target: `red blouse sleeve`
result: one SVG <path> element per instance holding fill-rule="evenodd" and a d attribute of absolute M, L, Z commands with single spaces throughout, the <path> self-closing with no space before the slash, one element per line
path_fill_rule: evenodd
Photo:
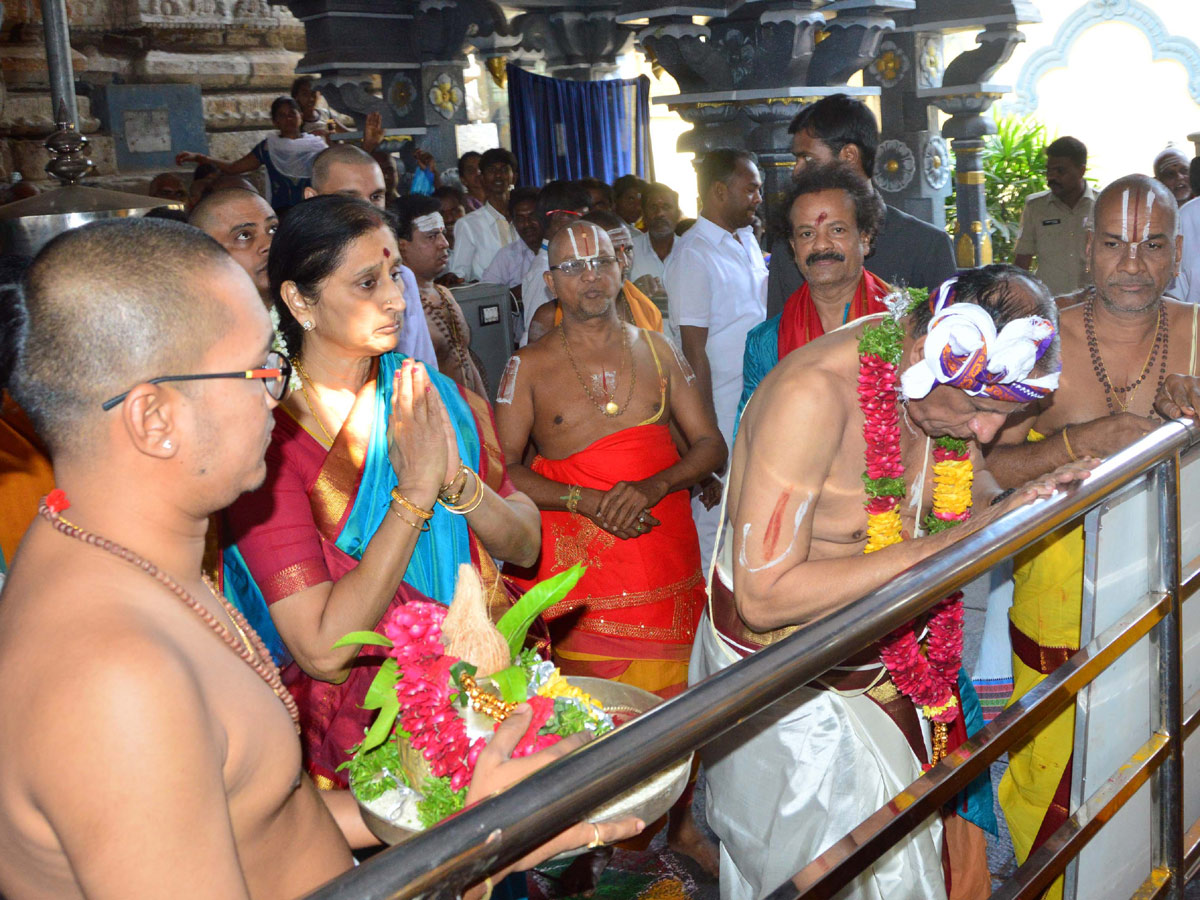
<path fill-rule="evenodd" d="M 300 437 L 289 433 L 288 422 L 278 421 L 266 457 L 267 476 L 261 488 L 239 498 L 226 512 L 231 535 L 266 601 L 270 604 L 316 585 L 333 581 L 325 560 L 308 496 L 304 462 L 295 446 Z"/>

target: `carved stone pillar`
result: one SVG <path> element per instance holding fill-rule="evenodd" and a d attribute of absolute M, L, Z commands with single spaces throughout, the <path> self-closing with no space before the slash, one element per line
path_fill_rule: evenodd
<path fill-rule="evenodd" d="M 951 116 L 941 131 L 950 141 L 956 160 L 956 220 L 954 240 L 957 264 L 962 268 L 992 263 L 991 223 L 987 209 L 983 159 L 984 137 L 996 131 L 992 119 L 985 115 L 995 101 L 1010 89 L 1006 86 L 989 83 L 988 78 L 1007 61 L 1024 36 L 1016 27 L 1023 22 L 1038 21 L 1037 12 L 1022 0 L 996 2 L 991 8 L 992 16 L 976 40 L 979 46 L 961 54 L 946 66 L 940 87 L 919 88 L 915 93 L 918 99 L 935 105 Z M 951 23 L 929 23 L 930 28 L 962 24 L 956 21 Z"/>
<path fill-rule="evenodd" d="M 387 136 L 413 140 L 433 153 L 442 167 L 453 165 L 457 150 L 454 126 L 467 123 L 463 75 L 466 48 L 476 40 L 493 51 L 498 45 L 495 39 L 508 34 L 507 23 L 501 8 L 490 0 L 287 0 L 287 7 L 306 24 L 307 51 L 296 71 L 318 74 L 318 87 L 337 111 L 353 116 L 360 132 L 369 113 L 379 112 Z"/>
<path fill-rule="evenodd" d="M 512 32 L 520 35 L 519 50 L 542 57 L 548 75 L 557 78 L 587 81 L 610 77 L 615 73 L 618 57 L 628 49 L 633 39 L 632 31 L 618 24 L 616 18 L 619 2 L 598 2 L 586 4 L 586 9 L 563 7 L 526 12 L 518 16 L 511 23 Z"/>
<path fill-rule="evenodd" d="M 697 152 L 697 162 L 705 151 L 722 146 L 742 147 L 757 153 L 764 176 L 764 197 L 769 211 L 788 189 L 793 161 L 787 127 L 801 107 L 838 91 L 861 97 L 879 94 L 879 87 L 848 88 L 845 82 L 878 55 L 881 40 L 895 25 L 888 11 L 914 9 L 914 0 L 839 0 L 827 5 L 814 2 L 772 3 L 749 0 L 730 15 L 717 8 L 706 25 L 694 25 L 690 17 L 707 11 L 688 6 L 686 18 L 670 7 L 661 13 L 645 8 L 625 13 L 621 22 L 649 18 L 649 25 L 641 28 L 636 36 L 642 49 L 676 79 L 681 94 L 660 99 L 695 127 L 679 139 L 678 150 Z"/>
<path fill-rule="evenodd" d="M 99 182 L 111 187 L 140 189 L 156 173 L 173 167 L 173 150 L 200 150 L 225 159 L 242 157 L 271 128 L 268 109 L 274 97 L 288 90 L 303 41 L 303 27 L 285 10 L 259 0 L 70 0 L 67 9 L 81 132 L 88 134 Z M 55 129 L 42 43 L 40 3 L 10 2 L 5 6 L 3 35 L 0 39 L 0 69 L 10 93 L 0 118 L 0 166 L 6 174 L 16 171 L 31 179 L 43 179 L 47 156 L 43 139 Z M 116 114 L 107 89 L 115 84 L 134 106 L 154 114 L 139 118 Z M 199 87 L 199 104 L 176 105 L 160 102 L 176 85 Z M 207 133 L 208 147 L 177 143 L 183 136 Z M 148 147 L 163 151 L 150 163 Z"/>
<path fill-rule="evenodd" d="M 864 83 L 881 88 L 881 140 L 875 166 L 875 183 L 888 203 L 939 227 L 945 227 L 945 198 L 950 194 L 952 177 L 948 148 L 937 125 L 937 111 L 927 99 L 919 99 L 916 91 L 940 87 L 942 80 L 942 34 L 922 31 L 904 31 L 887 36 L 880 44 L 879 53 L 864 71 Z"/>

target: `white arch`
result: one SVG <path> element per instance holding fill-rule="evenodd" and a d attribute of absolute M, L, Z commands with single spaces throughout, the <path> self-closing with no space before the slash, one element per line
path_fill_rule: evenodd
<path fill-rule="evenodd" d="M 1021 115 L 1031 114 L 1038 106 L 1037 85 L 1043 76 L 1053 69 L 1067 66 L 1070 52 L 1075 42 L 1089 27 L 1111 21 L 1132 24 L 1148 38 L 1154 60 L 1168 59 L 1181 63 L 1187 73 L 1189 95 L 1200 104 L 1200 48 L 1189 39 L 1171 35 L 1158 15 L 1138 0 L 1089 0 L 1086 4 L 1070 15 L 1059 28 L 1051 45 L 1037 49 L 1025 62 L 1017 82 L 1014 99 L 1005 104 L 1011 112 Z"/>

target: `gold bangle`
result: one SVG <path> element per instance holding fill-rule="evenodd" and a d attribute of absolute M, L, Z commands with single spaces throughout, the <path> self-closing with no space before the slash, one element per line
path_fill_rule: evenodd
<path fill-rule="evenodd" d="M 463 504 L 450 503 L 440 497 L 437 502 L 451 512 L 462 515 L 468 514 L 476 509 L 481 505 L 484 493 L 482 480 L 478 474 L 468 468 L 468 472 L 474 476 L 476 486 L 475 491 L 470 500 Z"/>
<path fill-rule="evenodd" d="M 1064 427 L 1061 432 L 1065 448 L 1071 462 L 1079 461 L 1072 449 L 1068 439 L 1067 432 L 1068 428 Z"/>
<path fill-rule="evenodd" d="M 568 512 L 577 513 L 577 506 L 581 499 L 581 487 L 577 485 L 569 485 L 568 494 L 559 498 L 565 501 L 565 507 Z"/>
<path fill-rule="evenodd" d="M 485 880 L 484 885 L 485 890 L 480 900 L 490 900 L 494 889 L 492 878 L 489 874 Z"/>
<path fill-rule="evenodd" d="M 428 520 L 420 520 L 413 522 L 401 515 L 400 511 L 389 505 L 389 510 L 406 524 L 422 533 L 428 532 L 430 528 Z"/>
<path fill-rule="evenodd" d="M 469 474 L 471 471 L 469 467 L 460 462 L 460 466 L 454 477 L 446 484 L 442 485 L 439 491 L 439 498 L 443 499 L 448 503 L 452 505 L 457 505 L 469 482 Z M 460 474 L 463 476 L 463 485 L 461 489 L 454 493 L 450 493 L 449 490 Z"/>
<path fill-rule="evenodd" d="M 412 513 L 423 521 L 427 521 L 433 517 L 433 510 L 424 510 L 414 504 L 401 494 L 398 487 L 392 489 L 391 494 L 391 499 Z"/>

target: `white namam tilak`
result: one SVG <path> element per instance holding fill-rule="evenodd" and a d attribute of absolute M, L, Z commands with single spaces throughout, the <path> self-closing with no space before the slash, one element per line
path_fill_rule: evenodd
<path fill-rule="evenodd" d="M 1131 240 L 1131 231 L 1129 219 L 1129 209 L 1130 205 L 1129 201 L 1130 190 L 1127 188 L 1122 191 L 1122 228 L 1121 239 L 1128 244 Z"/>
<path fill-rule="evenodd" d="M 1052 343 L 1056 330 L 1051 321 L 1039 316 L 1028 316 L 1013 320 L 997 333 L 995 324 L 988 312 L 974 304 L 953 302 L 957 279 L 950 279 L 939 288 L 921 359 L 901 375 L 902 396 L 906 399 L 920 399 L 928 395 L 937 384 L 947 384 L 974 396 L 986 395 L 999 400 L 1024 403 L 1044 397 L 1058 387 L 1060 371 L 1030 379 L 1029 374 Z"/>
<path fill-rule="evenodd" d="M 1147 205 L 1145 222 L 1143 226 L 1142 236 L 1141 240 L 1144 242 L 1149 239 L 1150 231 L 1150 223 L 1152 211 L 1155 200 L 1155 193 L 1152 191 L 1147 191 Z"/>
<path fill-rule="evenodd" d="M 569 226 L 567 233 L 572 247 L 574 257 L 583 260 L 596 259 L 600 254 L 600 243 L 599 239 L 601 231 L 594 223 L 580 223 L 588 225 L 592 233 L 591 238 L 586 234 L 580 235 L 580 241 L 576 240 L 576 225 Z"/>
<path fill-rule="evenodd" d="M 412 220 L 412 226 L 415 230 L 425 233 L 440 230 L 444 230 L 444 221 L 439 211 L 415 218 Z"/>
<path fill-rule="evenodd" d="M 1140 237 L 1136 234 L 1138 213 L 1136 195 L 1131 203 L 1130 188 L 1125 188 L 1122 192 L 1122 227 L 1121 238 L 1128 246 L 1129 258 L 1134 260 L 1137 256 L 1139 244 L 1148 240 L 1150 235 L 1151 218 L 1156 196 L 1153 190 L 1146 191 L 1146 201 L 1145 218 L 1142 224 Z M 1132 212 L 1132 222 L 1130 218 Z"/>
<path fill-rule="evenodd" d="M 514 355 L 509 358 L 502 375 L 496 399 L 496 404 L 507 404 L 511 405 L 514 397 L 519 368 L 521 360 L 519 356 Z"/>

